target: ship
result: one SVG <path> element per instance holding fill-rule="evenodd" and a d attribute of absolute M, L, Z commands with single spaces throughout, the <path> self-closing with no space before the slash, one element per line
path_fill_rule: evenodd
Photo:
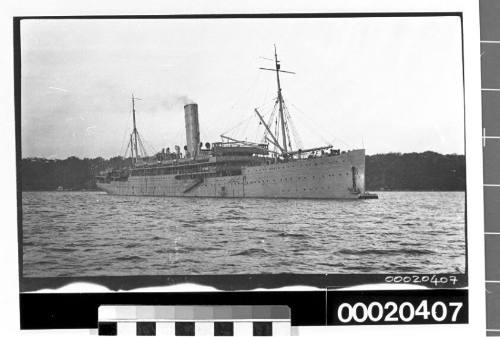
<path fill-rule="evenodd" d="M 130 165 L 122 168 L 105 170 L 96 176 L 97 187 L 111 195 L 176 197 L 256 198 L 317 199 L 376 199 L 377 195 L 365 191 L 365 149 L 358 149 L 342 151 L 329 145 L 305 149 L 292 149 L 290 139 L 290 133 L 280 79 L 280 74 L 294 72 L 282 70 L 275 46 L 273 62 L 274 67 L 260 69 L 274 72 L 276 76 L 277 94 L 275 98 L 276 126 L 273 133 L 269 120 L 265 120 L 262 113 L 255 107 L 254 112 L 264 129 L 264 142 L 254 142 L 240 140 L 221 134 L 221 141 L 204 144 L 200 142 L 199 107 L 195 102 L 184 105 L 186 144 L 183 149 L 176 145 L 173 152 L 168 148 L 163 149 L 154 156 L 147 156 L 142 139 L 137 129 L 135 103 L 138 98 L 132 96 L 133 128 L 129 138 L 126 152 L 130 152 Z"/>

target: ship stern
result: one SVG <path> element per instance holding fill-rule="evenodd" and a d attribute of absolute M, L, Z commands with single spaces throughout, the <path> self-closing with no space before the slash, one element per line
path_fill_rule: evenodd
<path fill-rule="evenodd" d="M 378 195 L 376 194 L 366 192 L 365 179 L 365 149 L 361 149 L 355 150 L 349 152 L 352 168 L 351 166 L 353 182 L 352 192 L 358 194 L 358 199 L 378 199 Z"/>

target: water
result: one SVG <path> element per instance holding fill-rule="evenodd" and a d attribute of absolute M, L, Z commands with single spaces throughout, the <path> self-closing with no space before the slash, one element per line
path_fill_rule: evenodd
<path fill-rule="evenodd" d="M 378 200 L 359 200 L 355 201 L 183 198 L 137 197 L 112 196 L 99 192 L 23 192 L 23 275 L 28 277 L 65 276 L 217 274 L 302 273 L 448 273 L 465 272 L 465 259 L 464 192 L 380 192 Z"/>

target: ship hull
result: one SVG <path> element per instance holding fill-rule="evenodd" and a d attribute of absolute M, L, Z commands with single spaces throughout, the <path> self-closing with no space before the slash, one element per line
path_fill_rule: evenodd
<path fill-rule="evenodd" d="M 108 183 L 97 183 L 98 187 L 110 194 L 116 195 L 182 197 L 254 198 L 325 199 L 358 199 L 365 193 L 365 150 L 354 150 L 334 156 L 325 156 L 265 165 L 242 167 L 242 175 L 211 177 L 198 180 L 193 179 L 177 180 L 174 175 L 136 176 L 130 176 L 127 181 L 112 181 Z"/>

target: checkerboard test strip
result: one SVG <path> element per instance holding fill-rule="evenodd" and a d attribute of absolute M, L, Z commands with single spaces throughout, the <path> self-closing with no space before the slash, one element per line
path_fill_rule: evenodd
<path fill-rule="evenodd" d="M 498 258 L 500 251 L 500 211 L 498 206 L 500 202 L 500 0 L 480 0 L 481 59 L 481 63 L 483 135 L 484 192 L 485 230 L 486 292 L 486 320 L 487 336 L 500 336 L 500 263 Z"/>
<path fill-rule="evenodd" d="M 98 335 L 103 336 L 291 336 L 291 315 L 289 306 L 245 306 L 241 305 L 233 306 L 189 306 L 185 305 L 173 306 L 160 306 L 146 305 L 142 306 L 122 305 L 101 305 L 98 311 Z"/>

